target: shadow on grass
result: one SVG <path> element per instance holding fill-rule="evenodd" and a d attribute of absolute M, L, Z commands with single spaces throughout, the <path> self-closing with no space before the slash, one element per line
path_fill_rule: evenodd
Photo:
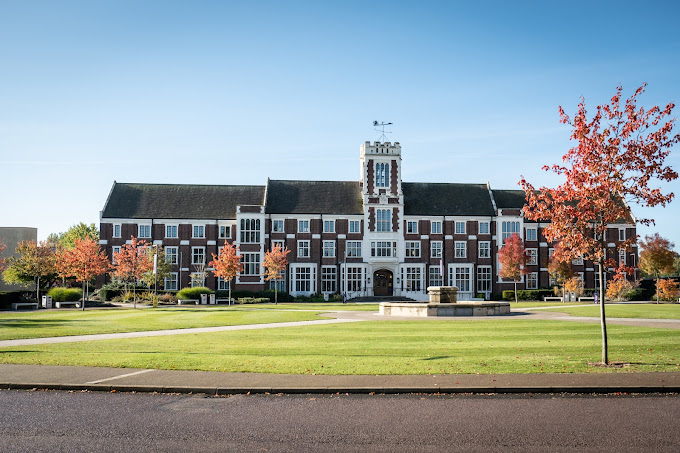
<path fill-rule="evenodd" d="M 82 322 L 88 320 L 65 320 L 43 319 L 13 319 L 9 320 L 0 320 L 0 328 L 34 328 L 52 326 L 58 326 L 70 324 L 74 324 Z"/>

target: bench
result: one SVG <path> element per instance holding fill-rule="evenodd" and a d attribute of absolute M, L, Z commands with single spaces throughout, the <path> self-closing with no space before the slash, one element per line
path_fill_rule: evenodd
<path fill-rule="evenodd" d="M 62 308 L 62 306 L 68 305 L 72 305 L 76 307 L 76 308 L 80 308 L 81 307 L 80 302 L 76 301 L 64 301 L 60 302 L 55 302 L 55 307 L 58 308 Z"/>
<path fill-rule="evenodd" d="M 579 302 L 584 301 L 590 301 L 594 302 L 594 296 L 581 296 L 583 297 L 578 297 L 578 300 Z"/>
<path fill-rule="evenodd" d="M 545 296 L 544 299 L 544 301 L 555 301 L 564 302 L 563 297 L 555 296 Z"/>
<path fill-rule="evenodd" d="M 29 308 L 38 309 L 38 303 L 36 302 L 22 302 L 20 303 L 12 303 L 12 309 L 14 310 L 18 310 L 20 306 L 21 307 L 25 307 Z"/>
<path fill-rule="evenodd" d="M 186 304 L 189 303 L 193 303 L 197 305 L 199 304 L 199 300 L 197 299 L 179 299 L 178 301 L 178 305 Z"/>
<path fill-rule="evenodd" d="M 216 299 L 215 300 L 216 304 L 225 303 L 229 304 L 227 305 L 231 305 L 235 302 L 233 298 L 232 299 L 224 298 L 218 298 Z"/>

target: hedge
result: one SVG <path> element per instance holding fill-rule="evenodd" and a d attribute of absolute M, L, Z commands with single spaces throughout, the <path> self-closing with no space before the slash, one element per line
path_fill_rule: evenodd
<path fill-rule="evenodd" d="M 267 298 L 268 300 L 273 302 L 275 299 L 274 289 L 267 289 L 269 290 L 259 291 L 233 290 L 232 289 L 231 294 L 232 299 L 247 298 Z M 295 298 L 287 293 L 282 291 L 278 291 L 278 302 L 291 302 L 295 300 Z M 228 298 L 229 294 L 229 290 L 219 290 L 216 292 L 217 298 L 224 299 Z"/>
<path fill-rule="evenodd" d="M 191 288 L 187 287 L 179 291 L 176 295 L 177 299 L 200 299 L 200 294 L 213 294 L 213 291 L 206 287 L 197 287 Z"/>
<path fill-rule="evenodd" d="M 534 290 L 517 290 L 517 299 L 525 301 L 542 301 L 544 297 L 549 296 L 554 296 L 554 293 L 552 289 L 538 289 Z M 514 290 L 504 290 L 502 293 L 502 299 L 508 301 L 515 301 L 515 294 Z"/>
<path fill-rule="evenodd" d="M 48 291 L 47 295 L 51 296 L 53 301 L 57 302 L 78 301 L 82 299 L 83 295 L 81 289 L 77 288 L 55 287 Z"/>

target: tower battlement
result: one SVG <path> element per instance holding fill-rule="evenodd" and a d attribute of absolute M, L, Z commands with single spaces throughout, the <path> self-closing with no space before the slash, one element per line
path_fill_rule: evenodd
<path fill-rule="evenodd" d="M 401 147 L 399 142 L 380 142 L 378 141 L 374 142 L 366 141 L 361 147 L 361 156 L 370 155 L 387 155 L 400 156 L 401 152 Z"/>

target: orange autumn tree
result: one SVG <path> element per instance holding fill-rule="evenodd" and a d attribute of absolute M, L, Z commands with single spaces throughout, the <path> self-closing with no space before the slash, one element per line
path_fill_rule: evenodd
<path fill-rule="evenodd" d="M 284 251 L 283 247 L 279 244 L 273 246 L 272 250 L 265 253 L 264 259 L 262 265 L 265 269 L 265 280 L 268 281 L 274 280 L 275 281 L 280 279 L 283 271 L 285 270 L 288 263 L 287 255 L 291 252 L 287 247 Z M 278 295 L 276 284 L 275 287 L 275 304 L 278 304 L 277 293 Z"/>
<path fill-rule="evenodd" d="M 575 272 L 572 261 L 571 259 L 565 257 L 558 244 L 553 254 L 550 258 L 548 269 L 548 273 L 558 287 L 562 287 L 562 296 L 564 302 L 566 293 L 565 283 L 575 276 Z"/>
<path fill-rule="evenodd" d="M 78 238 L 74 239 L 74 244 L 73 248 L 59 250 L 57 260 L 57 267 L 61 275 L 71 276 L 83 284 L 83 296 L 82 310 L 85 310 L 85 303 L 88 299 L 88 295 L 89 283 L 91 279 L 108 271 L 110 267 L 108 260 L 106 256 L 96 240 L 91 237 L 87 237 L 83 239 Z"/>
<path fill-rule="evenodd" d="M 499 276 L 503 279 L 508 279 L 514 281 L 514 288 L 515 302 L 518 302 L 517 289 L 517 284 L 521 277 L 529 273 L 527 266 L 529 258 L 524 247 L 523 242 L 519 235 L 516 233 L 506 238 L 503 246 L 498 253 L 498 260 L 500 265 Z"/>
<path fill-rule="evenodd" d="M 113 275 L 119 278 L 126 283 L 133 282 L 134 308 L 136 308 L 136 283 L 148 272 L 153 269 L 153 263 L 146 252 L 147 245 L 146 241 L 139 241 L 136 237 L 131 237 L 131 242 L 121 246 L 121 251 L 113 256 L 114 262 Z"/>
<path fill-rule="evenodd" d="M 674 272 L 675 255 L 673 251 L 674 244 L 662 237 L 657 233 L 651 236 L 645 236 L 645 240 L 640 242 L 639 268 L 646 274 L 656 278 L 656 288 L 659 289 L 659 277 L 663 274 L 668 274 Z M 659 302 L 659 293 L 658 289 L 656 293 L 657 305 Z"/>
<path fill-rule="evenodd" d="M 2 258 L 2 253 L 3 251 L 6 247 L 1 238 L 0 239 L 0 274 L 1 274 L 6 266 L 6 260 L 3 256 Z"/>
<path fill-rule="evenodd" d="M 672 181 L 678 177 L 677 173 L 663 164 L 672 146 L 680 141 L 680 134 L 673 134 L 675 119 L 670 117 L 674 104 L 670 102 L 663 110 L 656 105 L 648 110 L 637 106 L 637 98 L 645 89 L 646 83 L 622 104 L 622 86 L 618 87 L 610 103 L 597 106 L 593 119 L 588 119 L 584 98 L 579 104 L 577 113 L 571 117 L 559 106 L 560 121 L 572 128 L 571 139 L 578 143 L 562 157 L 564 165 L 543 166 L 544 170 L 551 171 L 564 178 L 564 182 L 556 188 L 541 187 L 538 191 L 522 177 L 520 183 L 526 194 L 527 202 L 524 208 L 524 218 L 550 223 L 542 230 L 548 241 L 559 242 L 566 255 L 572 258 L 582 257 L 598 264 L 600 295 L 604 294 L 604 269 L 616 266 L 614 258 L 608 254 L 606 232 L 608 225 L 624 222 L 635 223 L 627 203 L 636 203 L 641 206 L 664 206 L 673 199 L 673 193 L 665 194 L 655 185 L 662 181 Z M 603 364 L 609 364 L 607 342 L 605 304 L 600 304 Z M 638 238 L 630 237 L 619 246 L 629 249 Z M 639 219 L 644 226 L 653 223 L 653 219 Z"/>
<path fill-rule="evenodd" d="M 208 264 L 213 268 L 212 273 L 217 277 L 229 282 L 229 291 L 228 295 L 229 305 L 231 302 L 231 296 L 232 280 L 239 274 L 242 269 L 241 256 L 239 253 L 239 247 L 236 247 L 229 243 L 225 239 L 224 246 L 220 248 L 218 255 L 212 254 L 213 260 Z"/>
<path fill-rule="evenodd" d="M 665 301 L 676 301 L 678 298 L 680 293 L 679 284 L 674 280 L 669 278 L 658 281 L 657 286 L 657 302 L 659 298 Z"/>

